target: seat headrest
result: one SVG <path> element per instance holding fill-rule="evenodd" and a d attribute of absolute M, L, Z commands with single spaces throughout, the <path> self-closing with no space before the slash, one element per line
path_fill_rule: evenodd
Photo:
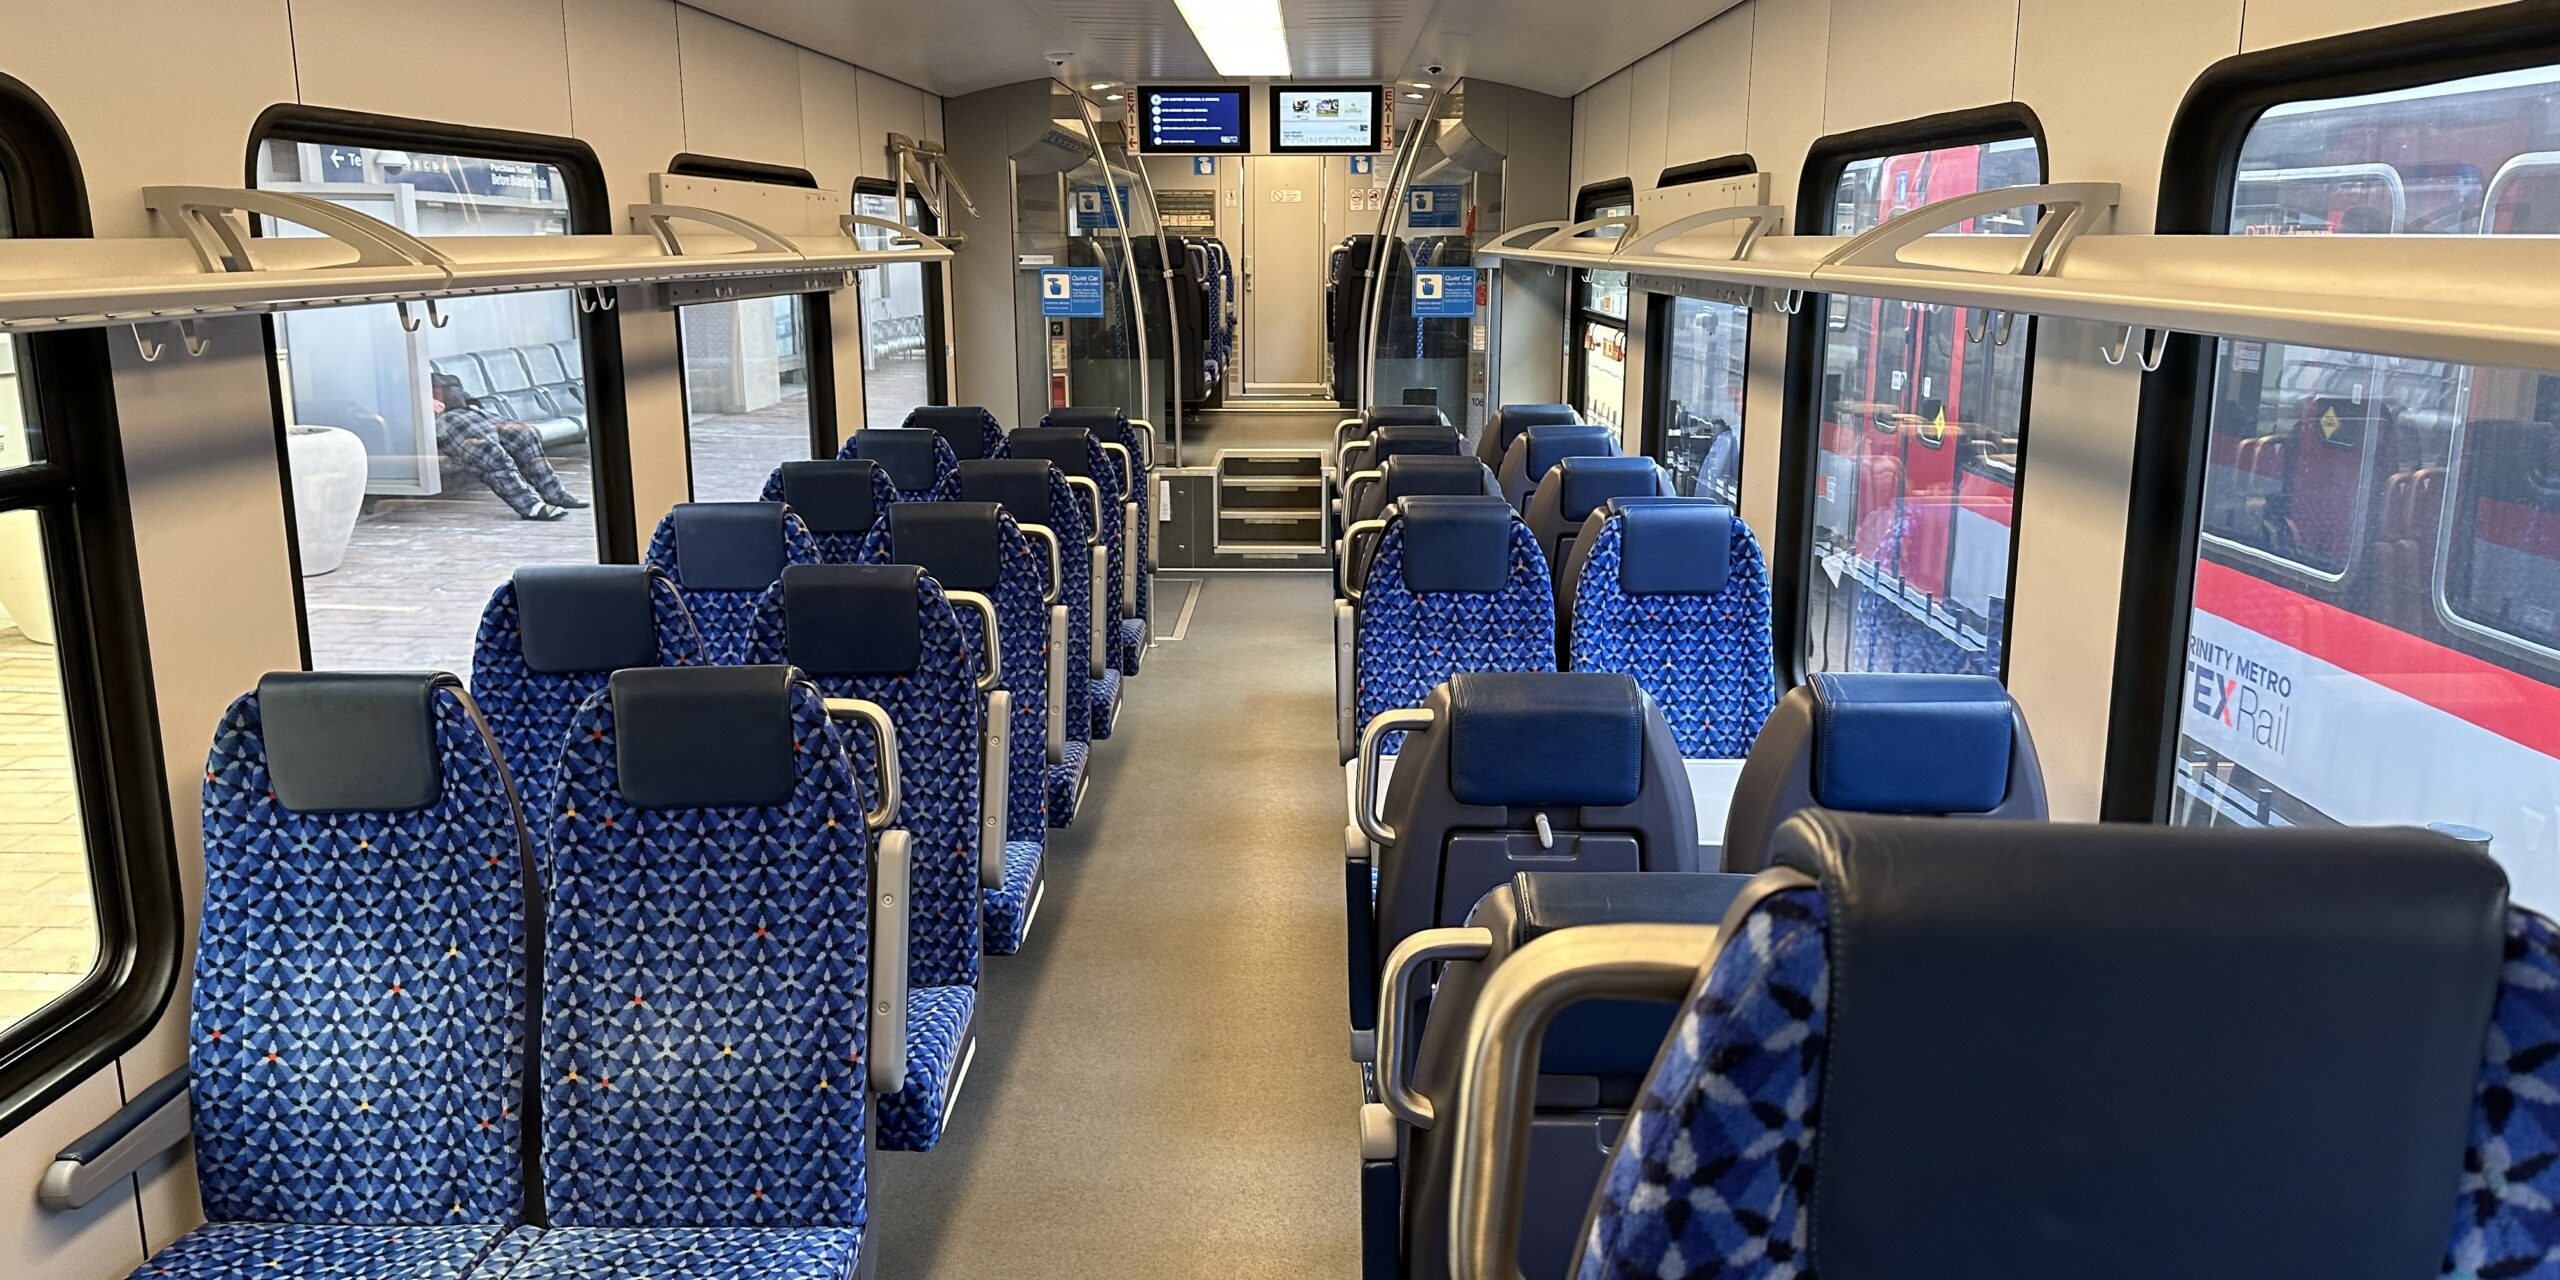
<path fill-rule="evenodd" d="M 993 416 L 981 406 L 926 406 L 913 409 L 906 420 L 906 426 L 934 431 L 948 443 L 959 460 L 964 461 L 984 458 L 986 446 L 986 428 Z"/>
<path fill-rule="evenodd" d="M 1090 430 L 1083 428 L 1050 427 L 1017 429 L 1008 436 L 1009 448 L 1015 458 L 1044 460 L 1056 466 L 1063 475 L 1092 478 L 1091 454 L 1094 438 Z"/>
<path fill-rule="evenodd" d="M 905 675 L 920 668 L 922 651 L 922 601 L 918 586 L 925 573 L 918 565 L 795 565 L 785 569 L 782 579 L 786 647 L 791 664 L 815 676 Z"/>
<path fill-rule="evenodd" d="M 827 459 L 786 462 L 780 467 L 782 498 L 812 532 L 824 534 L 853 534 L 867 532 L 877 520 L 878 508 L 873 487 L 874 477 L 883 473 L 881 465 L 868 459 Z"/>
<path fill-rule="evenodd" d="M 1613 456 L 1618 453 L 1615 430 L 1604 425 L 1578 425 L 1543 425 L 1530 428 L 1521 437 L 1526 441 L 1525 478 L 1532 483 L 1540 482 L 1554 465 L 1568 456 Z"/>
<path fill-rule="evenodd" d="M 1880 814 L 1976 814 L 1998 809 L 2006 795 L 2013 747 L 2014 705 L 2000 682 L 1988 676 L 1909 673 L 1835 673 L 1815 673 L 1810 681 L 1815 703 L 1815 736 L 1811 794 L 1825 808 Z"/>
<path fill-rule="evenodd" d="M 1583 420 L 1574 406 L 1563 404 L 1520 404 L 1503 406 L 1496 411 L 1489 429 L 1496 432 L 1499 445 L 1504 449 L 1525 430 L 1533 426 L 1577 424 Z"/>
<path fill-rule="evenodd" d="M 1449 680 L 1449 780 L 1453 796 L 1463 804 L 1491 807 L 1620 807 L 1636 803 L 1641 789 L 1646 713 L 1646 698 L 1632 678 L 1614 673 L 1474 672 L 1457 674 Z"/>
<path fill-rule="evenodd" d="M 797 781 L 791 689 L 800 674 L 788 666 L 634 668 L 609 677 L 620 791 L 627 801 L 639 809 L 759 808 L 781 804 L 791 796 Z"/>
<path fill-rule="evenodd" d="M 270 786 L 277 803 L 286 810 L 307 813 L 416 811 L 435 805 L 444 792 L 435 710 L 436 696 L 442 690 L 462 691 L 451 674 L 392 672 L 276 672 L 260 679 L 256 692 Z"/>
<path fill-rule="evenodd" d="M 655 569 L 636 565 L 544 565 L 520 567 L 513 576 L 522 660 L 528 671 L 547 674 L 607 672 L 628 667 L 656 665 L 659 659 L 652 580 L 661 576 Z"/>
<path fill-rule="evenodd" d="M 1621 522 L 1620 588 L 1629 595 L 1710 594 L 1721 591 L 1730 579 L 1733 515 L 1731 508 L 1708 498 L 1661 498 L 1652 500 L 1618 500 L 1612 504 Z M 1595 460 L 1576 459 L 1574 465 Z"/>
<path fill-rule="evenodd" d="M 854 456 L 877 463 L 888 473 L 896 488 L 910 493 L 931 489 L 938 479 L 935 443 L 938 438 L 932 431 L 907 428 L 873 428 L 856 431 L 853 436 Z"/>
<path fill-rule="evenodd" d="M 1053 526 L 1051 477 L 1056 467 L 1045 458 L 985 459 L 965 461 L 960 464 L 962 499 L 973 502 L 985 501 L 1000 504 L 1018 523 Z"/>
<path fill-rule="evenodd" d="M 1448 422 L 1444 412 L 1435 405 L 1374 405 L 1363 411 L 1363 419 L 1372 430 L 1396 425 L 1423 425 L 1446 426 Z"/>
<path fill-rule="evenodd" d="M 1474 457 L 1409 454 L 1387 458 L 1381 468 L 1384 499 L 1390 503 L 1404 498 L 1422 495 L 1477 496 L 1498 495 L 1491 472 Z"/>
<path fill-rule="evenodd" d="M 1561 459 L 1555 469 L 1560 515 L 1576 526 L 1604 504 L 1617 498 L 1657 496 L 1661 488 L 1661 470 L 1650 458 L 1627 456 L 1578 456 Z"/>
<path fill-rule="evenodd" d="M 1001 506 L 991 502 L 899 503 L 888 510 L 891 551 L 897 562 L 918 566 L 947 590 L 994 593 L 1002 579 Z"/>
<path fill-rule="evenodd" d="M 785 519 L 788 508 L 781 502 L 716 502 L 680 504 L 673 509 L 677 576 L 686 589 L 763 591 L 777 581 L 788 556 Z"/>
<path fill-rule="evenodd" d="M 1078 429 L 1101 434 L 1113 433 L 1126 422 L 1123 409 L 1116 406 L 1085 406 L 1053 409 L 1043 418 L 1043 427 Z"/>
<path fill-rule="evenodd" d="M 2430 1274 L 2446 1250 L 2448 1192 L 2459 1185 L 2505 948 L 2506 880 L 2495 862 L 2448 837 L 2407 829 L 2218 829 L 1903 818 L 1806 811 L 1777 833 L 1776 861 L 1816 877 L 1827 906 L 1828 995 L 1810 1266 L 1827 1275 L 2159 1276 L 2190 1273 L 2202 1257 L 2216 1274 L 2374 1279 Z"/>
<path fill-rule="evenodd" d="M 1405 539 L 1403 577 L 1407 588 L 1415 592 L 1500 592 L 1510 584 L 1510 534 L 1517 515 L 1500 497 L 1421 495 L 1403 500 L 1397 505 Z"/>
<path fill-rule="evenodd" d="M 1393 425 L 1379 428 L 1374 434 L 1373 459 L 1382 459 L 1413 455 L 1454 456 L 1462 451 L 1463 438 L 1455 428 L 1443 425 Z"/>

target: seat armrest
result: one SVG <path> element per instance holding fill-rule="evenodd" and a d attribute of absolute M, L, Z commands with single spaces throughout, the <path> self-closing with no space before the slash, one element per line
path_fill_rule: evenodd
<path fill-rule="evenodd" d="M 1109 549 L 1105 544 L 1091 547 L 1091 582 L 1097 584 L 1088 610 L 1090 619 L 1089 670 L 1093 678 L 1100 679 L 1111 664 L 1112 639 L 1109 611 L 1106 607 L 1107 596 L 1101 594 L 1109 588 Z"/>
<path fill-rule="evenodd" d="M 984 744 L 981 759 L 981 792 L 979 880 L 984 889 L 1001 889 L 1005 875 L 1005 849 L 1010 796 L 1010 755 L 1012 694 L 1008 689 L 990 691 L 986 706 Z"/>
<path fill-rule="evenodd" d="M 1365 1063 L 1375 1061 L 1374 1024 L 1378 998 L 1375 908 L 1371 847 L 1357 825 L 1345 831 L 1344 888 L 1345 892 L 1348 990 L 1353 1060 Z"/>
<path fill-rule="evenodd" d="M 1064 762 L 1068 735 L 1067 706 L 1070 614 L 1065 604 L 1051 607 L 1046 664 L 1048 681 L 1047 758 L 1051 764 Z"/>
<path fill-rule="evenodd" d="M 1147 568 L 1140 551 L 1141 541 L 1139 527 L 1142 516 L 1138 504 L 1132 500 L 1124 506 L 1124 528 L 1127 532 L 1123 558 L 1123 580 L 1120 585 L 1124 616 L 1138 617 L 1140 602 L 1139 583 Z"/>
<path fill-rule="evenodd" d="M 1355 717 L 1356 699 L 1356 615 L 1350 602 L 1337 600 L 1335 604 L 1335 640 L 1336 712 L 1338 758 L 1345 763 L 1351 760 L 1357 749 Z"/>
<path fill-rule="evenodd" d="M 40 1179 L 38 1201 L 49 1210 L 69 1210 L 81 1208 L 112 1187 L 125 1181 L 151 1160 L 187 1139 L 191 1133 L 191 1106 L 188 1069 L 182 1066 L 155 1082 L 104 1121 L 60 1151 Z"/>
<path fill-rule="evenodd" d="M 874 896 L 869 1082 L 874 1093 L 893 1094 L 904 1090 L 907 1072 L 909 917 L 912 843 L 908 831 L 896 827 L 880 833 L 874 848 L 872 892 Z"/>

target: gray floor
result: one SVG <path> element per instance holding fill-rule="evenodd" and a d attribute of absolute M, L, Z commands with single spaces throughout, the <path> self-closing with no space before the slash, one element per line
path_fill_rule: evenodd
<path fill-rule="evenodd" d="M 1330 447 L 1336 425 L 1346 414 L 1338 409 L 1294 410 L 1208 410 L 1186 420 L 1184 435 L 1185 465 L 1208 466 L 1217 450 L 1244 448 L 1299 448 Z"/>
<path fill-rule="evenodd" d="M 878 1156 L 872 1180 L 874 1239 L 882 1278 L 1348 1277 L 1356 1273 L 1357 1073 L 1346 1057 L 1340 872 L 1341 780 L 1332 752 L 1328 590 L 1322 573 L 1170 573 L 1159 580 L 1157 632 L 1174 630 L 1184 578 L 1204 584 L 1185 639 L 1158 642 L 1128 692 L 1115 737 L 1097 746 L 1093 793 L 1073 829 L 1051 833 L 1047 897 L 1023 955 L 989 960 L 980 1002 L 980 1053 L 940 1150 Z"/>

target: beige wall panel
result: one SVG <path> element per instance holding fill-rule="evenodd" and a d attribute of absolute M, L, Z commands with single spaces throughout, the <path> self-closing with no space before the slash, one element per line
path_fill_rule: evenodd
<path fill-rule="evenodd" d="M 2252 51 L 2481 7 L 2461 0 L 2253 0 L 2247 6 L 2244 46 Z"/>
<path fill-rule="evenodd" d="M 297 66 L 304 103 L 468 125 L 557 135 L 570 132 L 571 119 L 563 8 L 558 4 L 528 4 L 521 0 L 443 0 L 429 5 L 407 0 L 296 0 L 291 8 Z"/>
<path fill-rule="evenodd" d="M 2016 98 L 2033 109 L 2046 128 L 2049 170 L 2056 180 L 2101 180 L 2119 182 L 2124 189 L 2113 230 L 2147 233 L 2156 209 L 2165 135 L 2187 90 L 2210 65 L 2236 51 L 2242 0 L 2157 0 L 2149 5 L 2091 7 L 2079 0 L 2022 0 Z M 2095 65 L 2107 66 L 2107 75 L 2088 74 Z"/>
<path fill-rule="evenodd" d="M 798 48 L 761 32 L 679 5 L 677 19 L 682 75 L 682 105 L 687 151 L 722 158 L 795 167 L 805 165 Z"/>
<path fill-rule="evenodd" d="M 1623 71 L 1588 90 L 1578 98 L 1577 123 L 1578 133 L 1574 172 L 1575 190 L 1629 176 L 1628 161 L 1633 73 Z"/>
<path fill-rule="evenodd" d="M 677 6 L 664 0 L 565 0 L 572 102 L 577 135 L 592 146 L 606 170 L 618 230 L 625 226 L 618 210 L 648 198 L 648 175 L 663 171 L 674 156 L 686 150 L 684 104 L 676 87 L 681 79 Z"/>
<path fill-rule="evenodd" d="M 1668 130 L 1673 101 L 1673 58 L 1668 50 L 1660 51 L 1636 64 L 1629 72 L 1630 90 L 1629 140 L 1626 167 L 1637 190 L 1653 189 L 1666 162 Z"/>
<path fill-rule="evenodd" d="M 112 1114 L 122 1104 L 115 1073 L 111 1069 L 98 1073 L 0 1138 L 0 1169 L 25 1172 L 27 1180 L 10 1195 L 0 1196 L 0 1274 L 51 1280 L 118 1280 L 140 1265 L 144 1257 L 130 1190 L 113 1190 L 78 1211 L 57 1212 L 40 1208 L 33 1193 L 33 1179 L 51 1162 L 54 1153 Z"/>
<path fill-rule="evenodd" d="M 917 138 L 925 137 L 929 95 L 904 84 L 864 70 L 859 75 L 859 100 L 865 138 L 860 175 L 876 177 L 893 177 L 885 149 L 887 135 L 894 132 Z"/>
<path fill-rule="evenodd" d="M 1751 87 L 1754 6 L 1745 5 L 1717 17 L 1670 48 L 1670 97 L 1663 166 L 1670 167 L 1745 152 Z"/>
<path fill-rule="evenodd" d="M 624 291 L 620 314 L 626 372 L 634 519 L 643 548 L 657 524 L 676 504 L 691 500 L 684 383 L 675 312 L 644 307 L 633 291 Z"/>
<path fill-rule="evenodd" d="M 878 165 L 865 166 L 865 158 L 879 151 L 879 133 L 865 122 L 859 110 L 859 86 L 863 74 L 852 65 L 803 50 L 800 54 L 800 86 L 806 165 L 824 191 L 849 191 L 855 179 L 879 169 Z"/>
<path fill-rule="evenodd" d="M 2017 9 L 2010 0 L 1832 0 L 1824 134 L 1832 134 L 2008 100 L 2012 93 Z"/>
<path fill-rule="evenodd" d="M 1751 0 L 1751 64 L 1745 147 L 1775 180 L 1773 197 L 1792 206 L 1800 166 L 1812 142 L 1823 134 L 1823 105 L 1828 69 L 1827 48 L 1831 0 Z"/>

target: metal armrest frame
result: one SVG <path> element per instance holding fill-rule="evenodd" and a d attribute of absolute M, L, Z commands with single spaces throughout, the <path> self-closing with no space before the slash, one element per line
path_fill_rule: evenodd
<path fill-rule="evenodd" d="M 830 698 L 825 703 L 829 715 L 839 720 L 867 723 L 876 735 L 881 805 L 866 815 L 866 825 L 874 837 L 872 874 L 875 911 L 872 927 L 872 984 L 869 1014 L 871 1042 L 868 1078 L 873 1091 L 883 1094 L 899 1093 L 905 1086 L 908 1008 L 909 896 L 913 846 L 909 832 L 893 827 L 902 800 L 898 736 L 893 718 L 878 704 L 864 700 Z"/>
<path fill-rule="evenodd" d="M 1046 544 L 1048 563 L 1048 574 L 1043 587 L 1042 603 L 1050 605 L 1058 604 L 1063 588 L 1063 569 L 1061 540 L 1054 530 L 1048 526 L 1034 523 L 1022 523 L 1017 526 L 1028 536 Z"/>
<path fill-rule="evenodd" d="M 1354 818 L 1361 831 L 1380 848 L 1395 844 L 1399 838 L 1394 829 L 1385 824 L 1377 811 L 1383 744 L 1389 733 L 1422 731 L 1436 723 L 1436 713 L 1426 708 L 1406 708 L 1383 712 L 1369 721 L 1362 731 L 1357 757 L 1354 793 Z"/>
<path fill-rule="evenodd" d="M 1048 643 L 1044 653 L 1047 682 L 1046 758 L 1051 765 L 1064 762 L 1068 735 L 1067 706 L 1070 614 L 1067 606 L 1060 604 L 1050 608 Z"/>
<path fill-rule="evenodd" d="M 1481 960 L 1490 954 L 1495 941 L 1492 931 L 1478 926 L 1425 929 L 1405 937 L 1388 956 L 1379 986 L 1375 1058 L 1377 1085 L 1381 1101 L 1394 1116 L 1417 1129 L 1431 1130 L 1437 1118 L 1431 1099 L 1413 1091 L 1407 1077 L 1413 1064 L 1404 1060 L 1405 1017 L 1412 1005 L 1412 980 L 1429 964 L 1457 960 Z"/>
<path fill-rule="evenodd" d="M 984 647 L 982 667 L 976 678 L 976 686 L 981 692 L 995 690 L 1001 684 L 1001 632 L 996 608 L 991 598 L 983 593 L 954 590 L 946 592 L 946 597 L 955 608 L 966 608 L 976 611 L 980 619 Z"/>
<path fill-rule="evenodd" d="M 1084 496 L 1089 512 L 1089 532 L 1086 545 L 1091 546 L 1103 544 L 1103 498 L 1098 481 L 1087 476 L 1065 476 L 1070 489 Z"/>
<path fill-rule="evenodd" d="M 191 1137 L 192 1112 L 188 1068 L 181 1066 L 143 1090 L 130 1102 L 60 1151 L 41 1177 L 36 1199 L 47 1209 L 61 1211 L 79 1209 L 132 1176 L 146 1164 Z"/>
<path fill-rule="evenodd" d="M 1012 693 L 999 688 L 987 694 L 980 782 L 981 800 L 979 858 L 979 879 L 982 889 L 1000 889 L 1005 880 L 1005 852 L 1011 780 Z"/>

